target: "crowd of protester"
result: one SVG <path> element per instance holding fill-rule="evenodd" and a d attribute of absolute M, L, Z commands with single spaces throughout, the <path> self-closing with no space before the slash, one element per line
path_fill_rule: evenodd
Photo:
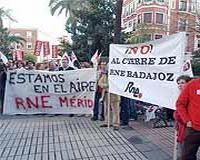
<path fill-rule="evenodd" d="M 77 69 L 84 68 L 91 68 L 92 66 L 90 63 L 86 62 L 80 62 L 82 63 L 77 62 L 75 63 L 75 67 L 72 67 L 69 63 L 68 59 L 62 59 L 61 61 L 45 60 L 43 62 L 39 63 L 35 63 L 31 61 L 7 61 L 9 62 L 5 65 L 1 59 L 0 62 L 0 101 L 1 111 L 2 113 L 4 95 L 5 91 L 6 73 L 9 70 L 22 69 L 31 70 L 35 70 L 58 71 L 64 71 Z M 132 99 L 128 98 L 121 96 L 122 97 L 112 94 L 110 94 L 110 98 L 111 106 L 109 109 L 112 111 L 110 117 L 109 121 L 111 125 L 113 125 L 115 130 L 119 130 L 119 126 L 128 125 L 129 120 L 137 120 L 138 118 L 138 103 L 141 106 L 146 104 Z M 107 66 L 108 60 L 104 59 L 99 62 L 99 63 L 97 67 L 98 74 L 97 79 L 97 85 L 95 97 L 95 101 L 94 112 L 93 117 L 90 119 L 94 121 L 99 120 L 104 121 L 103 125 L 100 127 L 106 127 L 108 122 L 108 104 L 107 96 L 108 92 L 108 83 L 107 78 L 108 70 Z M 73 116 L 72 113 L 71 116 Z"/>
<path fill-rule="evenodd" d="M 185 84 L 191 80 L 189 76 L 180 76 L 177 80 L 177 84 L 180 91 L 180 96 L 177 102 L 177 110 L 174 114 L 175 119 L 176 123 L 177 134 L 178 136 L 177 141 L 179 144 L 179 148 L 182 152 L 179 153 L 179 159 L 189 158 L 196 159 L 196 153 L 200 144 L 200 136 L 199 109 L 199 104 L 200 86 L 199 79 L 193 82 L 184 90 Z M 113 127 L 114 130 L 118 130 L 120 126 L 128 125 L 129 120 L 138 120 L 138 106 L 142 106 L 146 103 L 114 94 L 108 92 L 108 73 L 107 60 L 103 60 L 98 63 L 97 69 L 97 85 L 95 97 L 95 103 L 92 121 L 98 121 L 96 120 L 104 121 L 100 127 L 108 127 L 108 124 Z M 6 78 L 6 72 L 10 70 L 20 69 L 33 70 L 60 71 L 64 71 L 77 69 L 84 68 L 90 68 L 93 66 L 87 62 L 77 63 L 74 67 L 70 66 L 68 59 L 63 59 L 59 62 L 53 61 L 44 61 L 41 63 L 35 63 L 31 61 L 9 61 L 5 65 L 0 58 L 0 108 L 2 113 L 5 90 Z M 166 120 L 170 121 L 174 120 L 173 117 L 173 110 L 165 109 L 166 115 Z M 193 98 L 197 95 L 198 96 L 196 100 Z M 110 103 L 108 103 L 108 96 L 110 99 Z M 110 115 L 107 114 L 110 109 Z M 195 87 L 198 89 L 195 91 Z M 74 116 L 72 113 L 70 116 Z M 190 145 L 190 148 L 186 147 Z M 196 95 L 192 95 L 196 93 Z M 110 106 L 107 105 L 110 104 Z"/>
<path fill-rule="evenodd" d="M 83 63 L 76 62 L 74 66 L 75 67 L 71 67 L 68 59 L 62 59 L 61 61 L 57 61 L 51 60 L 50 61 L 46 60 L 40 63 L 35 63 L 31 61 L 24 61 L 20 60 L 16 61 L 9 60 L 5 65 L 2 60 L 1 58 L 0 61 L 0 109 L 1 113 L 3 109 L 3 104 L 5 91 L 6 77 L 6 72 L 10 70 L 22 69 L 31 70 L 37 70 L 56 71 L 64 71 L 77 69 L 84 68 L 91 68 L 91 64 L 90 64 L 87 62 L 81 62 Z"/>

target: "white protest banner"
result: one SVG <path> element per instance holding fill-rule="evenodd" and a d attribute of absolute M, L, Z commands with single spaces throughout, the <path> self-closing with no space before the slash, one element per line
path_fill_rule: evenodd
<path fill-rule="evenodd" d="M 178 90 L 176 82 L 176 78 L 182 73 L 182 69 L 184 61 L 184 56 L 186 41 L 186 37 L 185 33 L 178 33 L 155 41 L 151 41 L 146 43 L 134 45 L 126 45 L 112 44 L 110 45 L 109 66 L 109 92 L 117 94 L 123 96 L 147 102 L 158 105 L 163 107 L 170 108 L 174 109 L 176 99 L 178 94 Z"/>
<path fill-rule="evenodd" d="M 93 112 L 95 91 L 96 89 L 96 70 L 91 68 L 92 69 L 85 69 L 65 71 L 54 72 L 44 71 L 28 71 L 24 69 L 8 71 L 7 76 L 5 99 L 3 114 L 11 114 L 9 115 L 18 114 L 38 114 L 42 113 L 51 114 L 92 114 Z"/>

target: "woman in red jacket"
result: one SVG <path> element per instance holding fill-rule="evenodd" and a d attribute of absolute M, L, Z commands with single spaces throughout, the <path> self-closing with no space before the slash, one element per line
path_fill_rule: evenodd
<path fill-rule="evenodd" d="M 181 160 L 196 160 L 197 158 L 196 154 L 200 145 L 200 78 L 198 78 L 191 81 L 185 86 L 180 95 L 176 103 L 176 105 L 177 111 L 180 116 L 180 118 L 186 126 L 185 136 L 184 136 L 182 152 L 181 153 Z"/>
<path fill-rule="evenodd" d="M 183 147 L 183 141 L 185 136 L 185 132 L 186 126 L 182 120 L 180 116 L 176 110 L 174 113 L 174 118 L 176 122 L 175 124 L 176 132 L 177 139 L 176 139 L 178 144 L 177 147 L 177 157 L 176 155 L 177 159 L 178 160 L 182 159 L 181 158 L 181 151 Z M 190 77 L 186 75 L 181 75 L 183 76 L 178 77 L 176 81 L 179 89 L 181 93 L 181 91 L 184 89 L 185 85 L 192 79 Z"/>

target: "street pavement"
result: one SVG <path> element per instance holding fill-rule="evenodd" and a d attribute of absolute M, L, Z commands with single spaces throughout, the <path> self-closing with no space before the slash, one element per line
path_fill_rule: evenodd
<path fill-rule="evenodd" d="M 63 115 L 57 116 L 38 115 L 36 116 L 0 116 L 0 160 L 172 160 L 174 139 L 174 127 L 160 128 L 152 128 L 152 126 L 147 123 L 139 121 L 131 121 L 129 124 L 130 127 L 121 127 L 119 131 L 113 131 L 113 129 L 101 128 L 99 127 L 101 123 L 100 121 L 91 122 L 90 118 L 82 117 L 68 117 Z M 198 160 L 200 160 L 200 152 L 198 155 Z"/>
<path fill-rule="evenodd" d="M 36 116 L 0 116 L 0 160 L 147 160 L 147 157 L 138 149 L 133 145 L 118 131 L 113 131 L 113 129 L 99 128 L 100 122 L 92 122 L 89 118 L 83 117 L 73 117 L 71 118 L 63 115 L 57 116 L 38 115 Z"/>
<path fill-rule="evenodd" d="M 152 123 L 148 123 L 140 121 L 130 121 L 128 125 L 132 128 L 125 128 L 121 130 L 120 131 L 121 134 L 132 144 L 150 160 L 171 160 L 173 159 L 174 139 L 175 134 L 174 131 L 175 131 L 174 127 L 158 128 L 152 128 Z M 197 160 L 200 160 L 200 149 L 199 151 Z"/>

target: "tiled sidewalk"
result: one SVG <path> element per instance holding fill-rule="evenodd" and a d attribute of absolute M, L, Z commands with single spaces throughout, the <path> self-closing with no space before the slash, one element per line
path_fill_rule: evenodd
<path fill-rule="evenodd" d="M 124 129 L 120 130 L 120 133 L 132 144 L 140 151 L 150 160 L 172 160 L 173 158 L 174 137 L 174 129 L 173 127 L 161 128 L 153 128 L 146 124 L 146 123 L 138 121 L 133 121 L 129 123 L 129 124 L 132 129 Z M 199 149 L 198 156 L 198 160 L 200 160 L 200 151 Z"/>
<path fill-rule="evenodd" d="M 61 160 L 87 160 L 147 160 L 144 155 L 122 136 L 118 131 L 114 131 L 111 129 L 107 129 L 99 128 L 97 123 L 91 122 L 89 118 L 79 117 L 75 117 L 71 118 L 64 116 L 55 116 L 51 117 L 45 116 L 14 116 L 10 117 L 0 116 L 0 159 L 3 160 Z"/>

